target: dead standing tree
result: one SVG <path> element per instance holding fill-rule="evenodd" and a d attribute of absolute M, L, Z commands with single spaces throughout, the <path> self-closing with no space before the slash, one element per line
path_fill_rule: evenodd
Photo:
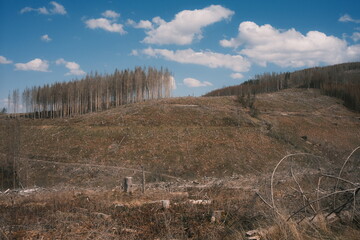
<path fill-rule="evenodd" d="M 115 106 L 152 99 L 165 98 L 170 97 L 172 88 L 173 79 L 168 69 L 162 69 L 136 67 L 134 71 L 128 69 L 121 71 L 115 70 L 114 74 L 107 74 L 101 75 L 97 73 L 87 75 L 84 79 L 68 82 L 58 83 L 30 88 L 26 88 L 20 97 L 19 90 L 14 90 L 12 95 L 9 93 L 9 104 L 11 104 L 14 113 L 18 112 L 20 103 L 19 98 L 22 97 L 23 104 L 26 108 L 27 116 L 37 118 L 71 117 L 77 115 L 105 110 Z"/>

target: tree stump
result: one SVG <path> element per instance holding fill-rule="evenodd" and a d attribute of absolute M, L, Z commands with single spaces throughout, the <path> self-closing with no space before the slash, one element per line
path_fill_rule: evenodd
<path fill-rule="evenodd" d="M 133 191 L 132 177 L 126 177 L 124 180 L 124 192 L 128 193 L 132 193 Z"/>
<path fill-rule="evenodd" d="M 212 214 L 211 221 L 212 222 L 220 222 L 222 218 L 222 216 L 224 212 L 223 210 L 214 210 Z"/>
<path fill-rule="evenodd" d="M 170 200 L 161 200 L 162 208 L 165 209 L 169 209 L 170 207 Z"/>

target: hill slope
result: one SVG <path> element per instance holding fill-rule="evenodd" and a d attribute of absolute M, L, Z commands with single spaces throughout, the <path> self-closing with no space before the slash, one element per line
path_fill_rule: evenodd
<path fill-rule="evenodd" d="M 51 186 L 61 184 L 87 186 L 115 186 L 125 176 L 141 177 L 140 166 L 144 166 L 149 181 L 158 180 L 172 176 L 184 179 L 196 179 L 207 176 L 218 177 L 237 175 L 259 175 L 269 173 L 280 159 L 288 153 L 304 152 L 325 156 L 328 162 L 343 164 L 343 157 L 360 144 L 360 114 L 350 111 L 343 106 L 341 100 L 322 95 L 316 90 L 289 89 L 277 92 L 257 95 L 255 106 L 258 111 L 255 115 L 236 101 L 236 97 L 211 97 L 162 99 L 127 105 L 99 113 L 92 113 L 72 118 L 27 120 L 19 118 L 20 152 L 16 167 L 19 180 L 23 185 Z M 2 119 L 0 133 L 2 137 L 0 148 L 2 162 L 11 165 L 11 138 L 14 133 L 10 120 Z M 97 166 L 99 165 L 116 166 L 119 168 Z"/>
<path fill-rule="evenodd" d="M 353 110 L 360 111 L 360 62 L 352 62 L 350 63 L 346 63 L 322 67 L 317 67 L 300 70 L 294 72 L 278 73 L 265 73 L 261 75 L 255 75 L 254 79 L 246 81 L 239 85 L 232 86 L 214 90 L 206 94 L 205 96 L 222 96 L 241 95 L 264 93 L 274 92 L 285 89 L 292 88 L 309 88 L 320 89 L 323 94 L 330 96 L 336 97 L 344 101 L 344 105 Z"/>

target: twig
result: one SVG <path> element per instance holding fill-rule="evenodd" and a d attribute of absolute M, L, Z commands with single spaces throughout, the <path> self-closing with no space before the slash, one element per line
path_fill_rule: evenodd
<path fill-rule="evenodd" d="M 301 192 L 297 189 L 291 186 L 289 186 L 292 190 L 296 191 L 296 192 L 301 194 Z"/>
<path fill-rule="evenodd" d="M 342 205 L 337 208 L 332 210 L 326 217 L 327 217 L 333 213 L 335 212 L 338 213 L 342 211 L 353 199 L 354 197 L 354 202 L 353 215 L 351 216 L 354 216 L 355 206 L 355 202 L 356 202 L 355 200 L 357 192 L 360 190 L 360 188 L 357 188 L 354 192 L 352 197 L 347 200 L 347 202 L 346 202 Z"/>
<path fill-rule="evenodd" d="M 299 189 L 305 201 L 305 202 L 309 203 L 309 200 L 304 193 L 300 185 L 295 176 L 292 169 L 292 166 L 290 170 L 292 175 L 292 176 L 294 180 L 298 186 Z M 310 208 L 312 209 L 315 214 L 316 212 L 313 206 L 310 204 Z"/>
<path fill-rule="evenodd" d="M 356 195 L 360 189 L 359 187 L 354 193 L 353 196 L 353 208 L 352 221 L 354 219 L 356 208 Z"/>
<path fill-rule="evenodd" d="M 303 155 L 307 155 L 319 158 L 321 158 L 320 156 L 312 155 L 314 154 L 304 153 L 296 153 L 292 154 L 289 154 L 283 157 L 277 164 L 272 173 L 271 178 L 271 202 L 274 210 L 280 215 L 277 210 L 276 205 L 275 207 L 274 194 L 274 177 L 277 169 L 284 160 L 290 157 L 295 156 Z"/>
<path fill-rule="evenodd" d="M 120 146 L 124 140 L 125 138 L 125 136 L 124 136 L 118 145 Z"/>
<path fill-rule="evenodd" d="M 355 186 L 359 185 L 348 180 L 338 177 L 332 175 L 322 174 L 322 176 L 330 178 L 333 178 L 338 180 L 343 181 L 350 184 L 354 186 Z"/>
<path fill-rule="evenodd" d="M 5 238 L 5 239 L 9 240 L 9 239 L 3 230 L 0 228 L 0 232 Z"/>
<path fill-rule="evenodd" d="M 289 220 L 298 213 L 305 209 L 305 208 L 309 206 L 309 204 L 311 204 L 326 198 L 333 196 L 335 194 L 350 192 L 355 192 L 355 191 L 357 192 L 360 188 L 359 186 L 358 188 L 348 189 L 340 191 L 337 191 L 329 194 L 317 199 L 310 202 L 304 206 L 299 209 L 299 210 L 295 212 L 291 215 L 288 217 L 287 221 Z"/>
<path fill-rule="evenodd" d="M 338 178 L 341 178 L 341 175 L 345 167 L 345 166 L 349 160 L 352 155 L 359 149 L 360 149 L 360 146 L 359 146 L 355 148 L 350 154 L 347 158 L 342 166 L 342 167 L 339 173 Z M 336 191 L 338 187 L 339 181 L 339 179 L 338 179 L 335 186 L 334 191 Z M 336 194 L 334 197 L 333 204 L 334 202 L 334 208 L 336 204 Z"/>
<path fill-rule="evenodd" d="M 306 220 L 306 216 L 304 216 L 297 222 L 295 223 L 300 224 L 305 218 Z"/>
<path fill-rule="evenodd" d="M 272 209 L 273 209 L 273 206 L 270 205 L 272 204 L 270 204 L 257 192 L 256 191 L 257 196 L 268 206 Z"/>
<path fill-rule="evenodd" d="M 318 184 L 316 198 L 319 199 L 320 188 L 321 182 L 323 178 L 323 176 L 320 176 L 318 180 Z M 321 208 L 320 205 L 320 201 L 319 202 L 318 200 L 317 205 L 319 212 Z"/>

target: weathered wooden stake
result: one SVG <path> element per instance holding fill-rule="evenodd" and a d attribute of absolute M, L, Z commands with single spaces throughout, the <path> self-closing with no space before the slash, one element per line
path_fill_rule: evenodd
<path fill-rule="evenodd" d="M 132 177 L 126 177 L 124 180 L 124 191 L 128 193 L 132 193 L 133 191 L 132 181 Z"/>
<path fill-rule="evenodd" d="M 143 165 L 141 168 L 142 168 L 142 193 L 145 193 L 145 173 Z"/>
<path fill-rule="evenodd" d="M 213 211 L 211 219 L 211 222 L 220 222 L 222 218 L 222 215 L 224 211 L 222 210 L 216 210 L 214 211 Z"/>
<path fill-rule="evenodd" d="M 169 209 L 170 207 L 170 200 L 161 200 L 163 210 L 164 209 Z"/>

